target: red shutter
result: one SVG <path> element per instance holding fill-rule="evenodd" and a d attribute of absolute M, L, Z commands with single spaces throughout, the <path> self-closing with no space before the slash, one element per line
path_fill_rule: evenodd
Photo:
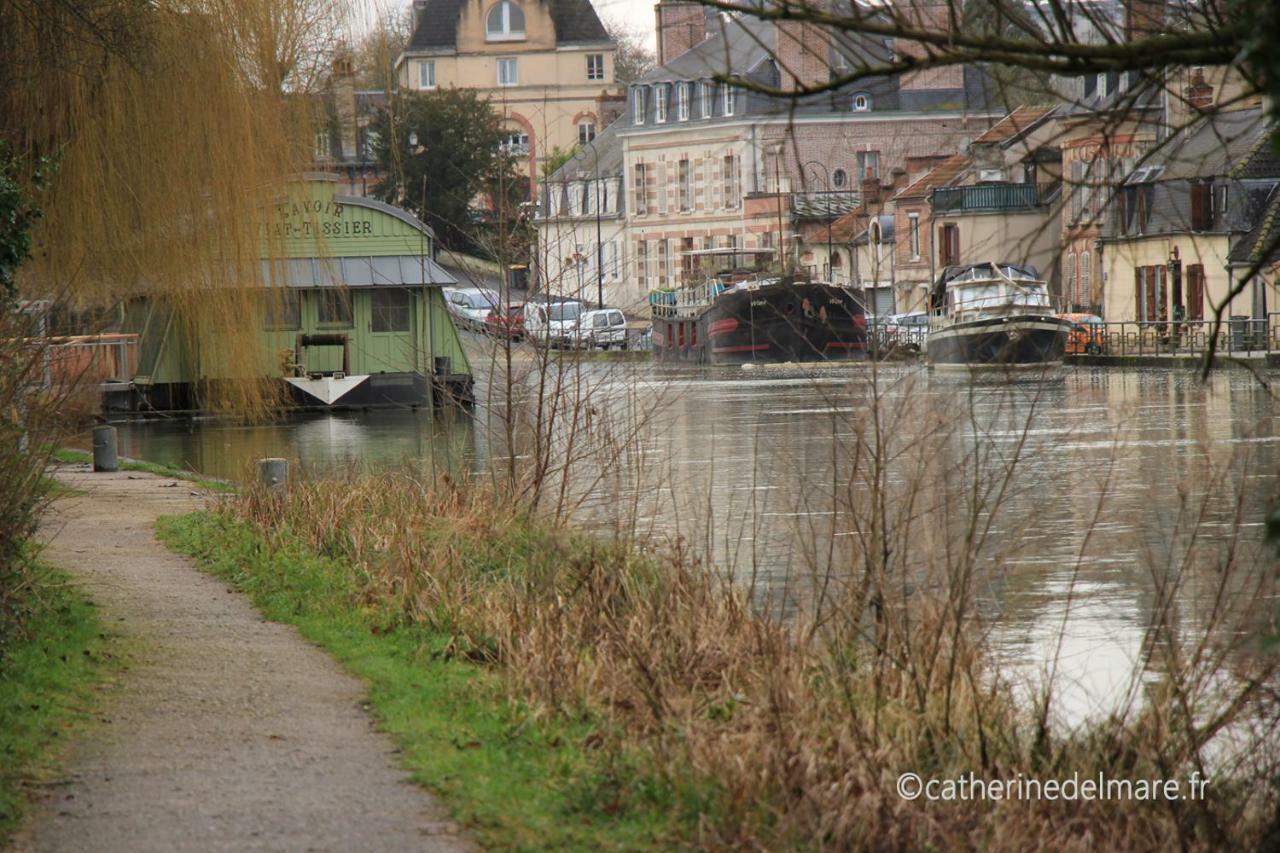
<path fill-rule="evenodd" d="M 1157 273 L 1158 279 L 1159 320 L 1164 321 L 1168 319 L 1168 307 L 1166 279 L 1166 268 L 1162 265 L 1158 265 L 1152 268 Z"/>
<path fill-rule="evenodd" d="M 1134 273 L 1135 291 L 1135 318 L 1140 322 L 1145 320 L 1144 311 L 1144 300 L 1145 270 L 1141 267 L 1135 267 Z"/>
<path fill-rule="evenodd" d="M 1202 321 L 1204 317 L 1203 305 L 1204 299 L 1204 275 L 1203 264 L 1188 265 L 1187 272 L 1187 321 Z"/>

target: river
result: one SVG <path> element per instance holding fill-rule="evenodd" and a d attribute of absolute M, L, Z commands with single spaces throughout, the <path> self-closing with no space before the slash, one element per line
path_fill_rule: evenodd
<path fill-rule="evenodd" d="M 1227 562 L 1236 573 L 1227 592 L 1253 601 L 1265 595 L 1275 562 L 1261 549 L 1262 519 L 1276 493 L 1277 435 L 1270 393 L 1246 370 L 1221 371 L 1203 384 L 1190 371 L 1067 368 L 1053 381 L 974 387 L 912 368 L 884 368 L 871 384 L 867 367 L 820 371 L 671 368 L 644 363 L 584 362 L 575 374 L 594 419 L 582 429 L 578 448 L 613 447 L 585 452 L 573 475 L 580 518 L 683 540 L 698 553 L 750 583 L 776 606 L 804 598 L 848 562 L 860 522 L 853 507 L 865 495 L 856 450 L 880 446 L 897 454 L 885 466 L 890 489 L 925 480 L 901 547 L 917 549 L 927 563 L 959 522 L 990 521 L 981 558 L 1000 570 L 983 577 L 982 609 L 1004 671 L 1034 685 L 1054 665 L 1060 715 L 1071 722 L 1113 709 L 1159 674 L 1144 671 L 1144 635 L 1158 608 L 1175 607 L 1188 627 L 1206 619 L 1223 596 L 1212 580 Z M 121 454 L 235 479 L 253 458 L 287 456 L 306 474 L 425 460 L 439 468 L 483 471 L 507 458 L 502 433 L 485 403 L 502 383 L 481 381 L 475 414 L 397 411 L 301 416 L 261 427 L 206 420 L 120 424 Z M 993 485 L 976 460 L 1001 470 L 1015 454 L 1019 460 L 992 512 L 990 496 L 974 517 L 973 484 Z M 873 389 L 880 400 L 882 438 L 868 441 L 866 415 Z M 537 453 L 517 437 L 517 454 Z M 1174 575 L 1178 583 L 1169 597 L 1161 593 Z"/>

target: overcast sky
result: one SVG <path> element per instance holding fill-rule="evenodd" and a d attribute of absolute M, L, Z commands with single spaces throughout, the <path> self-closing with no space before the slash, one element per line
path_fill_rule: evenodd
<path fill-rule="evenodd" d="M 655 46 L 653 42 L 655 21 L 654 6 L 656 0 L 592 0 L 598 14 L 608 21 L 620 24 L 631 31 L 641 33 L 648 39 L 650 49 L 653 50 Z"/>

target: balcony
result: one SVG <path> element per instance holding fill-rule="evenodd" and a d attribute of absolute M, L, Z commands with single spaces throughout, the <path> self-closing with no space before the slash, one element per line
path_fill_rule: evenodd
<path fill-rule="evenodd" d="M 1049 203 L 1057 194 L 1060 184 L 1056 183 L 1034 184 L 1018 184 L 1000 183 L 934 189 L 931 199 L 933 214 L 1017 211 L 1029 211 Z"/>

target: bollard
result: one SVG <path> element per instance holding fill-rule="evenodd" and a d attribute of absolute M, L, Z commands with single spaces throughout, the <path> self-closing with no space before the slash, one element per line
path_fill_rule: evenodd
<path fill-rule="evenodd" d="M 281 458 L 264 458 L 257 461 L 259 480 L 274 494 L 282 494 L 287 490 L 288 472 L 288 460 Z"/>
<path fill-rule="evenodd" d="M 117 432 L 115 427 L 103 425 L 94 427 L 93 432 L 93 472 L 118 472 L 117 441 Z"/>

